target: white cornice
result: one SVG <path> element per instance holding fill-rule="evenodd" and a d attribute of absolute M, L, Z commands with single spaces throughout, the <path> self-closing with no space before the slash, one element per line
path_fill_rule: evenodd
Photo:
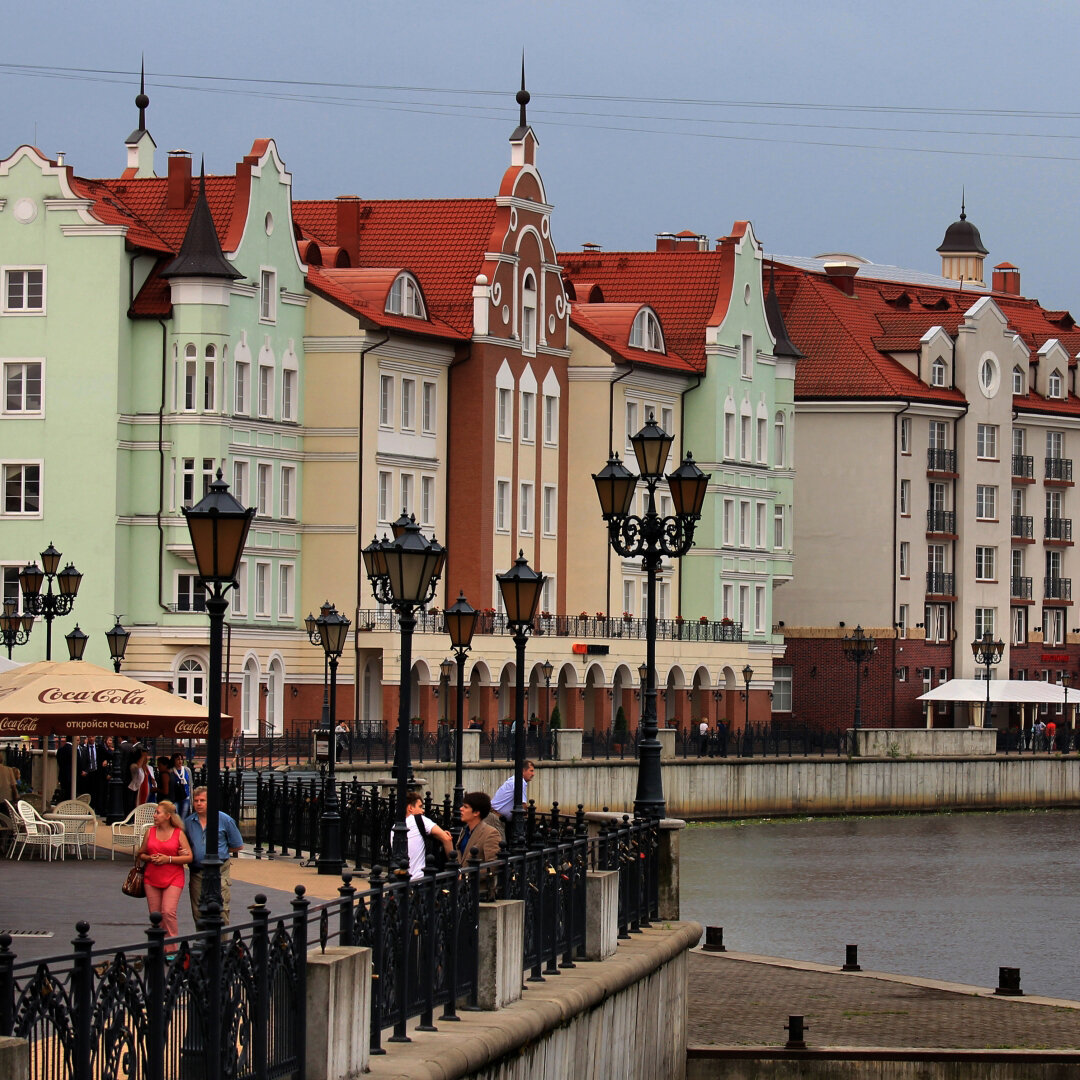
<path fill-rule="evenodd" d="M 295 306 L 306 307 L 308 303 L 308 297 L 306 294 L 296 293 L 282 289 L 279 295 L 280 301 L 284 304 L 294 305 Z"/>
<path fill-rule="evenodd" d="M 249 284 L 243 281 L 234 281 L 230 287 L 230 292 L 234 295 L 249 297 L 256 297 L 258 290 L 258 286 L 253 284 Z"/>
<path fill-rule="evenodd" d="M 894 400 L 867 401 L 795 400 L 795 413 L 832 413 L 892 415 L 901 411 L 906 402 Z M 919 402 L 912 402 L 910 411 L 914 412 L 917 408 L 920 415 L 935 415 L 948 417 L 962 415 L 965 410 L 965 404 L 948 405 Z"/>
<path fill-rule="evenodd" d="M 309 336 L 305 335 L 303 339 L 303 347 L 306 353 L 359 353 L 365 343 L 362 338 L 355 336 Z"/>
<path fill-rule="evenodd" d="M 612 369 L 604 366 L 570 366 L 567 373 L 568 381 L 573 382 L 609 382 L 613 381 Z"/>
<path fill-rule="evenodd" d="M 542 345 L 538 345 L 536 352 L 539 355 L 557 356 L 567 358 L 571 355 L 571 351 L 568 347 L 560 349 L 552 346 Z"/>
<path fill-rule="evenodd" d="M 354 462 L 358 460 L 358 454 L 354 452 L 305 451 L 300 459 L 305 463 L 350 462 Z"/>
<path fill-rule="evenodd" d="M 117 442 L 117 450 L 136 451 L 151 451 L 156 452 L 160 449 L 166 451 L 171 451 L 173 447 L 171 440 L 166 440 L 159 444 L 157 441 L 140 441 L 121 439 Z"/>
<path fill-rule="evenodd" d="M 60 230 L 63 236 L 68 237 L 125 237 L 128 232 L 128 227 L 119 225 L 94 225 L 72 224 L 61 226 Z"/>
<path fill-rule="evenodd" d="M 355 535 L 359 532 L 355 524 L 342 525 L 322 524 L 311 523 L 302 525 L 297 531 L 307 535 L 315 534 L 324 535 Z"/>
<path fill-rule="evenodd" d="M 48 197 L 42 200 L 46 211 L 66 211 L 87 212 L 91 210 L 94 204 L 94 200 L 77 197 Z"/>
<path fill-rule="evenodd" d="M 379 464 L 410 468 L 420 468 L 432 470 L 437 470 L 440 466 L 440 459 L 411 455 L 393 453 L 379 452 L 376 456 L 376 463 Z"/>
<path fill-rule="evenodd" d="M 498 207 L 513 207 L 525 211 L 547 213 L 552 213 L 554 206 L 518 196 L 497 196 L 494 201 Z"/>
<path fill-rule="evenodd" d="M 355 438 L 359 436 L 359 427 L 334 428 L 306 427 L 302 430 L 304 438 L 338 438 L 342 437 Z"/>

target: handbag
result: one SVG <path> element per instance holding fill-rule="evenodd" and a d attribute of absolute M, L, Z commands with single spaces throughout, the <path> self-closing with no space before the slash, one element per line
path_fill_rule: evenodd
<path fill-rule="evenodd" d="M 144 869 L 141 863 L 136 859 L 135 865 L 129 871 L 122 885 L 122 894 L 135 898 L 145 898 Z"/>

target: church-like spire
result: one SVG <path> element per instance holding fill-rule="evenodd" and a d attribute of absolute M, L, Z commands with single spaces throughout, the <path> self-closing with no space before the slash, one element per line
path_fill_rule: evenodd
<path fill-rule="evenodd" d="M 160 276 L 167 279 L 184 277 L 222 278 L 234 281 L 243 277 L 225 257 L 220 244 L 206 197 L 204 164 L 200 170 L 199 190 L 180 251 Z"/>
<path fill-rule="evenodd" d="M 146 123 L 145 114 L 150 100 L 145 91 L 145 63 L 143 58 L 141 63 L 139 92 L 135 98 L 135 103 L 138 110 L 138 125 L 125 142 L 130 146 L 138 142 L 140 137 L 146 130 Z"/>
<path fill-rule="evenodd" d="M 765 301 L 765 310 L 768 324 L 775 341 L 773 352 L 774 356 L 787 358 L 796 361 L 804 356 L 790 339 L 780 307 L 779 301 L 775 288 L 775 277 L 774 264 L 770 262 L 769 288 Z"/>
<path fill-rule="evenodd" d="M 521 83 L 520 88 L 516 95 L 516 100 L 519 105 L 519 124 L 510 137 L 510 142 L 520 141 L 529 129 L 527 117 L 527 106 L 531 99 L 531 96 L 526 88 L 525 73 L 525 59 L 523 50 L 521 68 Z"/>

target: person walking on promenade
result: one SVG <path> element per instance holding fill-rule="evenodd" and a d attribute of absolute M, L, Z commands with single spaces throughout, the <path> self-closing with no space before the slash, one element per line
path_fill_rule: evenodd
<path fill-rule="evenodd" d="M 170 783 L 170 789 L 174 795 L 174 800 L 178 808 L 178 815 L 183 819 L 187 817 L 190 809 L 191 793 L 193 785 L 193 780 L 191 772 L 185 761 L 183 753 L 178 752 L 173 755 Z"/>
<path fill-rule="evenodd" d="M 177 910 L 185 879 L 184 866 L 192 861 L 192 851 L 186 837 L 181 819 L 177 816 L 174 804 L 168 800 L 160 800 L 156 807 L 152 826 L 146 833 L 135 860 L 144 863 L 144 885 L 149 912 L 161 912 L 162 924 L 167 937 L 174 938 L 179 935 Z M 176 945 L 166 947 L 166 953 L 176 952 Z"/>
<path fill-rule="evenodd" d="M 507 835 L 506 830 L 508 825 L 512 822 L 514 803 L 514 784 L 515 778 L 512 773 L 497 790 L 491 801 L 491 806 L 495 813 L 495 817 L 493 823 L 504 839 Z M 522 804 L 527 807 L 528 803 L 527 788 L 528 782 L 532 780 L 535 774 L 535 763 L 531 760 L 526 760 L 523 765 L 522 780 Z"/>
<path fill-rule="evenodd" d="M 140 744 L 135 744 L 131 749 L 128 770 L 128 781 L 125 793 L 125 808 L 128 812 L 147 801 L 149 792 L 149 779 L 147 773 L 148 754 Z"/>
<path fill-rule="evenodd" d="M 408 847 L 409 872 L 410 880 L 415 881 L 423 879 L 427 858 L 427 837 L 432 836 L 442 844 L 447 855 L 451 857 L 453 850 L 453 839 L 451 835 L 423 814 L 423 802 L 421 794 L 416 790 L 407 795 L 406 810 L 406 827 Z M 391 830 L 391 844 L 393 839 L 393 830 Z"/>
<path fill-rule="evenodd" d="M 708 755 L 709 735 L 709 726 L 707 720 L 702 719 L 699 725 L 699 756 L 704 757 Z"/>
<path fill-rule="evenodd" d="M 193 812 L 184 821 L 192 852 L 189 896 L 193 918 L 198 925 L 203 878 L 202 865 L 206 857 L 205 832 L 207 816 L 207 790 L 205 786 L 195 788 L 192 797 Z M 242 850 L 243 840 L 235 821 L 229 814 L 218 811 L 218 854 L 220 859 L 221 913 L 224 926 L 229 924 L 231 893 L 231 856 Z"/>
<path fill-rule="evenodd" d="M 1055 749 L 1055 742 L 1057 727 L 1055 722 L 1051 719 L 1046 725 L 1047 750 L 1052 753 Z"/>

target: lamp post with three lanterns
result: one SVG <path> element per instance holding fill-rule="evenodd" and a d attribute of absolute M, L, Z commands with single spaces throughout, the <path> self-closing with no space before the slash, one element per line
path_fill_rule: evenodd
<path fill-rule="evenodd" d="M 46 659 L 51 661 L 51 629 L 53 620 L 71 613 L 81 583 L 82 575 L 70 561 L 62 570 L 58 570 L 62 554 L 51 544 L 40 553 L 41 567 L 35 562 L 27 564 L 19 573 L 20 588 L 23 596 L 23 611 L 35 617 L 44 617 L 46 624 Z M 47 592 L 42 596 L 41 589 L 43 583 L 47 583 Z M 53 592 L 53 580 L 57 583 L 57 593 Z"/>

